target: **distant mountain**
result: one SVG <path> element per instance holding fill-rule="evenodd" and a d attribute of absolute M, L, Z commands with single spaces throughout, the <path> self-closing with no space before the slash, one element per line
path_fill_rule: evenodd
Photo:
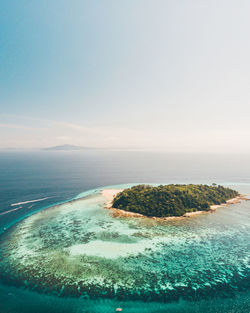
<path fill-rule="evenodd" d="M 63 144 L 65 145 L 61 145 L 45 148 L 42 150 L 57 151 L 63 151 L 78 150 L 95 149 L 95 148 L 79 146 L 67 144 Z"/>

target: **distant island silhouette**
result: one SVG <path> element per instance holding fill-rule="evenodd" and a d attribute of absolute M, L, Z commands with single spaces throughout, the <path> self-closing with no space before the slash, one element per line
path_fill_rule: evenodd
<path fill-rule="evenodd" d="M 94 149 L 98 149 L 94 147 L 87 147 L 74 145 L 68 144 L 63 144 L 65 145 L 51 146 L 53 147 L 43 148 L 43 150 L 52 151 L 57 151 L 74 150 L 81 150 Z"/>
<path fill-rule="evenodd" d="M 42 150 L 49 151 L 62 151 L 81 150 L 137 150 L 143 150 L 146 148 L 142 148 L 138 147 L 137 148 L 131 147 L 98 147 L 82 146 L 67 144 L 62 144 L 64 145 L 59 145 L 50 147 L 42 148 Z"/>

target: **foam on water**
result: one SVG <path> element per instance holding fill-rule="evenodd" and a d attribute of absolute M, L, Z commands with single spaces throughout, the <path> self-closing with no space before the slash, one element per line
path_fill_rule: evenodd
<path fill-rule="evenodd" d="M 46 197 L 44 198 L 38 199 L 25 201 L 11 204 L 11 206 L 15 206 L 31 203 L 43 201 L 52 197 Z"/>

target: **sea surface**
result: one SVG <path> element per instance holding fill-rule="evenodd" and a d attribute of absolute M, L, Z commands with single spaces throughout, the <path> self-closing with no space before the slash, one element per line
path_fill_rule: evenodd
<path fill-rule="evenodd" d="M 108 211 L 103 208 L 105 200 L 99 191 L 107 187 L 124 187 L 139 183 L 165 184 L 172 183 L 216 183 L 233 188 L 250 197 L 250 155 L 187 154 L 146 151 L 127 151 L 88 150 L 84 151 L 22 151 L 0 151 L 0 158 L 0 313 L 66 312 L 79 313 L 115 312 L 117 308 L 122 308 L 124 312 L 170 312 L 249 313 L 250 309 L 249 271 L 250 263 L 250 201 L 218 209 L 214 214 L 203 214 L 194 218 L 160 223 L 145 220 L 113 218 Z"/>

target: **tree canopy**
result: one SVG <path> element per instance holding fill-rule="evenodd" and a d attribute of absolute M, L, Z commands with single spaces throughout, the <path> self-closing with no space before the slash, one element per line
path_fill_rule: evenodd
<path fill-rule="evenodd" d="M 161 185 L 156 187 L 148 185 L 138 185 L 124 190 L 116 195 L 113 201 L 113 207 L 119 209 L 136 213 L 139 213 L 148 216 L 160 217 L 181 216 L 188 212 L 202 211 L 208 211 L 211 205 L 215 205 L 225 203 L 226 201 L 239 195 L 237 191 L 218 185 L 213 184 L 212 186 L 199 184 L 191 184 L 187 185 L 177 184 L 171 184 L 169 185 Z"/>

